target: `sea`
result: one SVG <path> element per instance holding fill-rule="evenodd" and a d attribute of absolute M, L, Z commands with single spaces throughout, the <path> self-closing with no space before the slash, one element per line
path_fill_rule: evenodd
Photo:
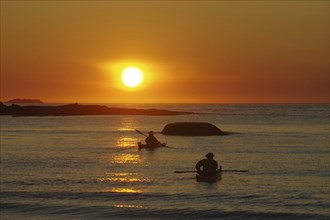
<path fill-rule="evenodd" d="M 329 104 L 106 104 L 110 107 L 118 107 L 144 109 L 161 109 L 181 111 L 191 111 L 199 114 L 168 116 L 116 115 L 100 116 L 65 116 L 23 117 L 1 116 L 1 205 L 0 220 L 6 220 L 109 219 L 174 219 L 275 220 L 330 220 L 330 187 Z M 220 136 L 165 136 L 160 133 L 165 125 L 173 122 L 207 122 L 213 124 L 230 135 Z M 248 172 L 226 172 L 222 174 L 221 180 L 215 183 L 196 182 L 195 177 L 195 164 L 209 152 L 214 153 L 215 158 L 224 170 L 248 170 Z M 145 134 L 153 130 L 158 140 L 167 144 L 169 148 L 159 148 L 152 151 L 137 149 L 137 142 L 144 142 L 145 137 L 135 130 Z M 192 171 L 177 174 L 173 171 Z"/>

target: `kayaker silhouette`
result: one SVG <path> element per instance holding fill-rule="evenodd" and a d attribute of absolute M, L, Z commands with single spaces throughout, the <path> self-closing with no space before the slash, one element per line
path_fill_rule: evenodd
<path fill-rule="evenodd" d="M 208 159 L 203 159 L 197 162 L 196 166 L 195 167 L 198 173 L 198 174 L 206 176 L 212 176 L 216 175 L 216 174 L 218 170 L 218 163 L 217 161 L 213 159 L 214 155 L 212 152 L 209 153 L 204 156 Z M 219 170 L 221 170 L 221 166 L 220 165 Z"/>
<path fill-rule="evenodd" d="M 161 144 L 156 138 L 153 134 L 154 134 L 153 131 L 149 131 L 148 134 L 149 134 L 146 138 L 145 140 L 146 144 L 150 146 L 154 146 L 161 145 Z"/>

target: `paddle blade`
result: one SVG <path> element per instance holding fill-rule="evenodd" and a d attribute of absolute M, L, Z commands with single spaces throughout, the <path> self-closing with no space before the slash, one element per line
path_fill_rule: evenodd
<path fill-rule="evenodd" d="M 250 170 L 222 170 L 222 172 L 247 172 Z"/>

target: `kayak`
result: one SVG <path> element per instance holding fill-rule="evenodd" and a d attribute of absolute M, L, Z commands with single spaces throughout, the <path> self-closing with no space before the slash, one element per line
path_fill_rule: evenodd
<path fill-rule="evenodd" d="M 199 182 L 205 182 L 212 183 L 216 182 L 221 179 L 222 171 L 218 171 L 220 172 L 217 172 L 217 174 L 213 176 L 208 176 L 197 174 L 196 175 L 196 181 Z"/>
<path fill-rule="evenodd" d="M 153 150 L 157 148 L 163 147 L 167 147 L 165 143 L 156 145 L 151 145 L 143 144 L 140 142 L 138 142 L 138 149 L 140 150 L 142 149 Z"/>

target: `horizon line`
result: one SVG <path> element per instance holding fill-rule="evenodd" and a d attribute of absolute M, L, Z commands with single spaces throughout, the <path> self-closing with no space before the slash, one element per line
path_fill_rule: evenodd
<path fill-rule="evenodd" d="M 192 105 L 201 104 L 210 105 L 215 104 L 213 105 L 222 104 L 239 104 L 253 104 L 251 105 L 260 104 L 330 104 L 330 99 L 329 102 L 79 102 L 75 101 L 71 102 L 44 102 L 42 101 L 41 103 L 25 102 L 10 103 L 10 99 L 9 101 L 2 101 L 0 100 L 1 103 L 18 104 L 69 104 L 75 104 L 75 103 L 84 105 L 85 104 L 114 104 L 118 105 L 121 104 L 125 105 L 130 104 L 130 105 L 135 104 L 185 104 Z"/>

